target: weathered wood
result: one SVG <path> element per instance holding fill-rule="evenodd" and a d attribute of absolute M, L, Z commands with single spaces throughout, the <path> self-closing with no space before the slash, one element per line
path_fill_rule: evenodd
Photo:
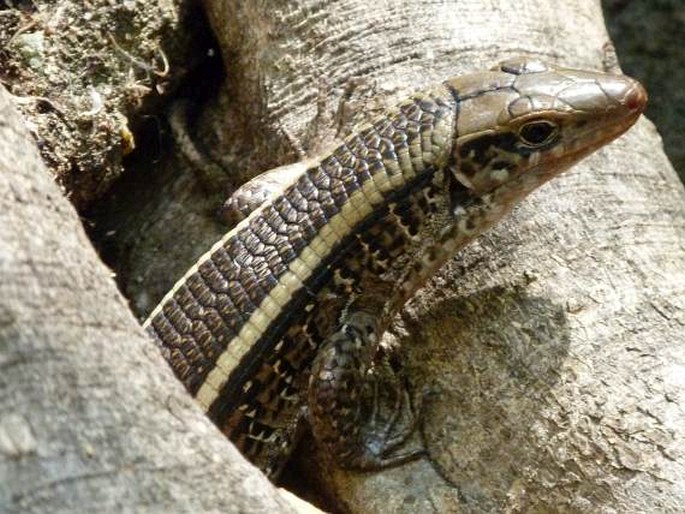
<path fill-rule="evenodd" d="M 106 268 L 97 257 L 74 210 L 51 179 L 6 90 L 0 89 L 0 326 L 0 513 L 114 512 L 166 511 L 171 512 L 292 512 L 291 506 L 262 475 L 249 465 L 202 414 L 168 370 L 158 350 L 138 326 Z"/>

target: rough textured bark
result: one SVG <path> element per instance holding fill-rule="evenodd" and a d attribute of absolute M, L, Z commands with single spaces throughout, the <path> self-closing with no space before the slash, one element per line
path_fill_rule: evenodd
<path fill-rule="evenodd" d="M 5 89 L 0 89 L 0 512 L 129 512 L 156 511 L 289 512 L 294 510 L 262 475 L 249 465 L 202 414 L 168 370 L 159 352 L 138 326 L 105 267 L 96 256 L 73 209 L 51 179 Z"/>
<path fill-rule="evenodd" d="M 309 470 L 337 508 L 360 512 L 389 511 L 677 512 L 685 502 L 683 417 L 685 355 L 683 349 L 685 274 L 685 194 L 660 148 L 660 142 L 650 123 L 644 119 L 627 136 L 539 191 L 508 220 L 455 259 L 407 306 L 386 342 L 399 343 L 414 390 L 428 390 L 420 431 L 430 457 L 410 465 L 374 474 L 344 473 L 331 468 Z M 206 194 L 268 168 L 316 152 L 379 107 L 426 85 L 470 69 L 482 69 L 512 55 L 526 54 L 577 67 L 602 68 L 607 40 L 598 2 L 458 1 L 436 3 L 291 0 L 283 2 L 204 1 L 222 50 L 228 78 L 211 103 L 204 107 L 190 129 L 196 142 L 227 170 L 227 177 L 199 184 L 192 170 L 171 159 L 145 169 L 146 179 L 155 171 L 155 184 L 147 192 L 129 191 L 132 214 L 122 219 L 117 239 L 123 250 L 124 286 L 138 313 L 146 311 L 224 228 L 210 220 L 219 195 Z M 323 460 L 303 448 L 298 454 L 305 468 Z"/>
<path fill-rule="evenodd" d="M 154 2 L 124 2 L 63 0 L 59 2 L 48 0 L 38 0 L 29 2 L 4 2 L 0 10 L 0 81 L 15 97 L 16 105 L 30 123 L 31 130 L 39 144 L 41 155 L 64 193 L 78 209 L 85 209 L 101 197 L 124 172 L 123 157 L 135 150 L 136 138 L 144 127 L 155 129 L 154 113 L 165 100 L 166 95 L 177 87 L 187 68 L 206 57 L 195 51 L 190 43 L 203 44 L 195 23 L 190 21 L 193 16 L 192 3 L 173 0 Z"/>

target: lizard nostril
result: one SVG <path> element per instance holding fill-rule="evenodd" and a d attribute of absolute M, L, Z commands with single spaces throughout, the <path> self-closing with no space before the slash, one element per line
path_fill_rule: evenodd
<path fill-rule="evenodd" d="M 632 111 L 637 111 L 642 112 L 646 106 L 647 100 L 647 94 L 644 88 L 640 84 L 636 84 L 626 95 L 624 101 L 626 107 Z"/>

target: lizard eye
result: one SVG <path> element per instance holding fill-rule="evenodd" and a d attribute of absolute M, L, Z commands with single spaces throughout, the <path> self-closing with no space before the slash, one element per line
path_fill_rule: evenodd
<path fill-rule="evenodd" d="M 519 136 L 524 144 L 534 147 L 538 147 L 550 142 L 558 133 L 558 128 L 556 124 L 546 120 L 539 120 L 529 122 L 521 126 L 519 130 Z"/>

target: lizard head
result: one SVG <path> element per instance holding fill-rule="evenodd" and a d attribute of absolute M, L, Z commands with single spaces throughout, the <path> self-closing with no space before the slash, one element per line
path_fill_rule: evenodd
<path fill-rule="evenodd" d="M 509 193 L 503 200 L 513 202 L 625 132 L 632 126 L 645 108 L 647 97 L 645 89 L 636 81 L 627 76 L 560 68 L 530 59 L 516 59 L 502 63 L 489 72 L 461 77 L 446 83 L 460 99 L 456 130 L 457 134 L 451 157 L 452 176 L 476 197 L 496 190 Z"/>

